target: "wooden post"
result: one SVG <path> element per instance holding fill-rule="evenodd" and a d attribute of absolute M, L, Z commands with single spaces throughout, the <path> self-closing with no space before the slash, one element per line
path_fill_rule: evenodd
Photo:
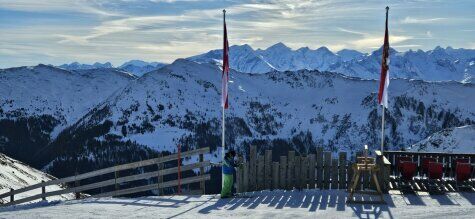
<path fill-rule="evenodd" d="M 75 187 L 79 187 L 80 185 L 80 181 L 76 179 L 75 182 Z M 79 192 L 75 192 L 75 197 L 76 199 L 80 199 L 80 193 Z M 75 176 L 79 175 L 77 174 L 79 173 L 75 172 Z"/>
<path fill-rule="evenodd" d="M 265 189 L 271 189 L 272 185 L 272 150 L 266 150 L 265 153 Z"/>
<path fill-rule="evenodd" d="M 295 177 L 294 171 L 295 155 L 295 151 L 289 151 L 288 153 L 287 162 L 288 166 L 287 167 L 287 188 L 290 190 L 292 190 L 294 186 L 294 175 Z"/>
<path fill-rule="evenodd" d="M 279 163 L 277 162 L 273 162 L 272 171 L 272 189 L 275 190 L 279 188 Z"/>
<path fill-rule="evenodd" d="M 331 178 L 331 189 L 338 189 L 338 175 L 339 177 L 338 170 L 338 159 L 332 159 Z"/>
<path fill-rule="evenodd" d="M 295 179 L 294 183 L 294 187 L 300 190 L 301 188 L 301 177 L 300 173 L 301 167 L 301 160 L 300 156 L 295 156 L 294 167 L 294 179 Z"/>
<path fill-rule="evenodd" d="M 43 194 L 42 199 L 44 201 L 46 201 L 46 197 L 44 196 L 46 192 L 45 186 L 42 186 L 42 196 Z M 46 181 L 42 180 L 41 183 L 44 183 Z"/>
<path fill-rule="evenodd" d="M 202 194 L 206 194 L 205 187 L 205 181 L 203 180 L 204 181 L 200 181 L 200 189 L 202 193 Z M 204 167 L 200 167 L 200 176 L 203 176 L 205 173 L 205 169 Z M 199 154 L 199 162 L 204 162 L 204 156 L 203 154 Z"/>
<path fill-rule="evenodd" d="M 331 152 L 327 151 L 325 152 L 324 153 L 324 160 L 325 164 L 324 169 L 324 184 L 323 188 L 325 189 L 329 189 L 330 185 L 330 180 L 331 178 L 330 173 L 331 175 L 330 171 L 332 160 L 332 156 Z"/>
<path fill-rule="evenodd" d="M 13 195 L 14 189 L 12 188 L 10 188 L 11 195 L 10 196 L 10 202 L 14 202 L 14 193 Z"/>
<path fill-rule="evenodd" d="M 249 163 L 245 162 L 247 163 L 244 163 L 243 178 L 243 192 L 248 192 L 249 190 Z"/>
<path fill-rule="evenodd" d="M 301 164 L 300 179 L 301 177 L 300 184 L 300 188 L 303 189 L 307 189 L 308 175 L 308 168 L 309 170 L 308 163 L 308 157 L 302 156 L 301 159 Z"/>
<path fill-rule="evenodd" d="M 346 188 L 346 184 L 348 180 L 346 178 L 346 152 L 340 152 L 339 155 L 339 189 L 344 189 Z"/>
<path fill-rule="evenodd" d="M 250 159 L 249 168 L 249 187 L 250 191 L 256 191 L 257 189 L 257 148 L 255 145 L 251 145 L 250 147 L 250 151 L 249 155 Z"/>
<path fill-rule="evenodd" d="M 257 171 L 257 190 L 259 190 L 259 191 L 264 189 L 264 176 L 265 172 L 264 167 L 264 156 L 262 155 L 258 155 L 258 157 L 257 164 L 258 162 Z"/>
<path fill-rule="evenodd" d="M 115 182 L 115 189 L 116 191 L 119 190 L 119 186 L 117 182 L 117 178 L 119 177 L 119 174 L 117 170 L 114 172 Z"/>
<path fill-rule="evenodd" d="M 316 177 L 315 179 L 316 168 L 315 170 L 316 165 L 315 154 L 310 154 L 308 155 L 309 161 L 309 172 L 308 179 L 309 189 L 314 189 L 315 187 Z"/>
<path fill-rule="evenodd" d="M 159 173 L 157 177 L 158 183 L 156 184 L 161 185 L 163 182 L 163 176 L 160 174 Z M 164 168 L 164 163 L 162 162 L 158 163 L 157 162 L 158 171 L 163 170 Z M 164 195 L 163 189 L 159 187 L 158 190 L 159 188 L 159 196 Z M 160 152 L 159 157 L 163 157 L 163 154 L 161 153 Z"/>
<path fill-rule="evenodd" d="M 288 188 L 287 185 L 287 157 L 285 156 L 280 156 L 280 166 L 279 164 L 280 170 L 280 177 L 279 188 L 284 190 Z"/>
<path fill-rule="evenodd" d="M 317 147 L 316 154 L 317 176 L 316 174 L 317 184 L 319 189 L 323 189 L 324 182 L 323 169 L 324 160 L 323 153 L 323 148 L 321 147 Z"/>

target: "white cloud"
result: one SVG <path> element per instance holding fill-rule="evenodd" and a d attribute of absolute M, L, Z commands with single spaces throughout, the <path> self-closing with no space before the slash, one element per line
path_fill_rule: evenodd
<path fill-rule="evenodd" d="M 359 49 L 372 48 L 378 48 L 382 46 L 384 40 L 383 36 L 372 36 L 368 35 L 363 38 L 353 41 L 351 43 L 354 47 Z M 390 35 L 389 38 L 390 45 L 393 47 L 397 44 L 406 41 L 410 39 L 412 39 L 413 38 L 409 36 L 395 35 Z"/>
<path fill-rule="evenodd" d="M 406 17 L 405 19 L 401 20 L 401 23 L 406 24 L 426 24 L 439 22 L 444 21 L 449 19 L 440 17 L 432 18 L 420 18 Z"/>

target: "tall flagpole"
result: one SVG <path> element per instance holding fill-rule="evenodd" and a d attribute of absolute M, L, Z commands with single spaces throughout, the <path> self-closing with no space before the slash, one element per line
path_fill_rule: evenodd
<path fill-rule="evenodd" d="M 382 104 L 382 119 L 381 136 L 381 153 L 385 152 L 384 151 L 384 138 L 385 120 L 385 106 L 386 105 Z M 387 32 L 388 20 L 388 14 L 389 8 L 387 5 L 386 10 L 386 30 Z M 388 64 L 390 63 L 386 63 L 386 65 Z M 389 77 L 389 75 L 386 76 Z M 385 58 L 384 56 L 383 58 Z M 386 90 L 385 92 L 387 92 Z"/>
<path fill-rule="evenodd" d="M 222 103 L 222 157 L 224 163 L 225 145 L 225 103 Z M 225 16 L 226 10 L 223 10 L 223 24 L 225 24 Z M 224 60 L 224 56 L 223 58 L 223 76 L 224 78 L 225 71 Z M 224 34 L 223 37 L 225 36 Z M 228 39 L 223 39 L 226 40 Z M 225 49 L 224 47 L 223 50 Z M 225 29 L 224 31 L 226 31 Z M 222 95 L 224 95 L 223 93 Z"/>

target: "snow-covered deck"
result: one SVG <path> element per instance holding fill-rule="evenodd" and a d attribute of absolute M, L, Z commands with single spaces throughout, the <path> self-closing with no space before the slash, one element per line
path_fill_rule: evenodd
<path fill-rule="evenodd" d="M 384 197 L 389 205 L 365 205 L 357 204 L 349 205 L 345 204 L 347 193 L 340 190 L 310 190 L 301 192 L 297 191 L 268 191 L 252 193 L 250 198 L 219 199 L 218 195 L 188 196 L 173 196 L 130 198 L 111 198 L 89 199 L 51 203 L 41 203 L 5 208 L 0 208 L 0 218 L 129 218 L 256 218 L 475 218 L 475 193 L 449 193 L 442 195 L 430 195 L 426 193 L 408 194 L 392 193 Z"/>

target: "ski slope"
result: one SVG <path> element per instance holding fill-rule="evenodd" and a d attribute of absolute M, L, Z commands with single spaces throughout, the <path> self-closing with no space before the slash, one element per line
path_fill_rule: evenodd
<path fill-rule="evenodd" d="M 475 214 L 475 193 L 450 193 L 445 195 L 409 194 L 405 195 L 397 194 L 386 195 L 385 199 L 389 205 L 364 205 L 358 204 L 346 205 L 345 201 L 347 193 L 340 190 L 308 190 L 303 192 L 295 191 L 268 191 L 252 193 L 250 198 L 219 199 L 217 195 L 144 197 L 138 198 L 106 198 L 94 199 L 90 198 L 84 200 L 33 204 L 14 207 L 0 208 L 0 218 L 63 218 L 67 216 L 71 218 L 190 218 L 194 219 L 201 218 L 330 218 L 458 218 L 473 218 Z"/>

